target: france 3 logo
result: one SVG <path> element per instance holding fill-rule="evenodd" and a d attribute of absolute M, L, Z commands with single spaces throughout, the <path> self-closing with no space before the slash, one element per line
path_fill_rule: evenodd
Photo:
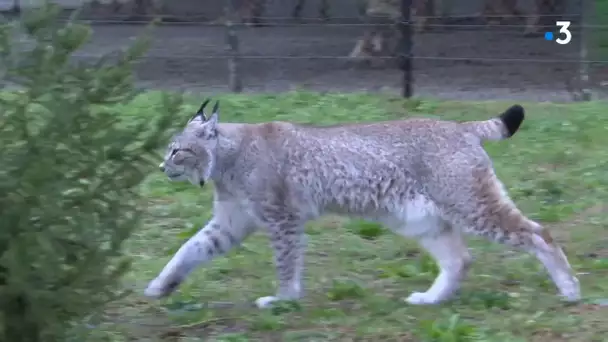
<path fill-rule="evenodd" d="M 569 43 L 572 38 L 572 34 L 569 28 L 571 24 L 571 21 L 556 21 L 556 25 L 559 29 L 558 34 L 554 35 L 554 33 L 550 31 L 546 32 L 544 35 L 545 40 L 550 41 L 555 40 L 555 42 L 561 45 L 565 45 Z"/>

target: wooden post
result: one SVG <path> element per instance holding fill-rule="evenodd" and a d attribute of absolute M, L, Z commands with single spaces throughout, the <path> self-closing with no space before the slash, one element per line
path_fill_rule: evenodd
<path fill-rule="evenodd" d="M 226 48 L 229 56 L 228 61 L 228 82 L 230 91 L 237 93 L 242 93 L 243 87 L 239 72 L 239 43 L 235 28 L 234 27 L 234 18 L 235 12 L 233 4 L 233 0 L 227 0 L 224 9 L 224 14 L 226 19 L 225 23 L 226 31 Z"/>
<path fill-rule="evenodd" d="M 593 12 L 593 0 L 580 0 L 580 18 L 579 55 L 580 60 L 579 63 L 578 81 L 580 94 L 577 100 L 580 101 L 590 101 L 592 96 L 590 87 L 589 66 L 589 55 L 588 50 L 590 42 L 589 31 L 588 25 L 591 25 L 592 20 L 591 19 Z"/>
<path fill-rule="evenodd" d="M 305 0 L 298 0 L 292 12 L 292 17 L 295 19 L 300 19 L 301 17 L 301 13 L 305 5 Z"/>
<path fill-rule="evenodd" d="M 14 14 L 20 14 L 21 12 L 21 0 L 13 0 L 13 3 L 11 8 L 10 11 L 11 12 Z"/>
<path fill-rule="evenodd" d="M 413 41 L 412 36 L 411 13 L 412 0 L 401 0 L 401 15 L 399 23 L 399 30 L 401 34 L 401 39 L 399 59 L 399 64 L 403 73 L 402 96 L 409 99 L 413 93 L 412 56 L 412 49 Z"/>
<path fill-rule="evenodd" d="M 321 0 L 319 6 L 319 15 L 322 20 L 326 20 L 325 21 L 330 19 L 330 9 L 329 5 L 328 0 Z"/>

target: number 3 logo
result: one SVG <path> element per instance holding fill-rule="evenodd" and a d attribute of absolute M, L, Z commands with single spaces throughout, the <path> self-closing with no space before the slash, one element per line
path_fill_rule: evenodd
<path fill-rule="evenodd" d="M 567 44 L 571 41 L 572 35 L 569 29 L 568 29 L 571 23 L 570 21 L 556 21 L 556 26 L 560 27 L 559 33 L 565 35 L 565 38 L 562 39 L 561 37 L 555 40 L 557 43 L 562 45 Z"/>

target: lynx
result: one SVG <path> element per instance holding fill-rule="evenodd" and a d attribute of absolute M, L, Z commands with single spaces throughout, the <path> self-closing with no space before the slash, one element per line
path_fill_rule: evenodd
<path fill-rule="evenodd" d="M 326 213 L 354 216 L 378 222 L 399 235 L 415 239 L 437 262 L 440 272 L 426 292 L 413 292 L 405 301 L 411 304 L 435 304 L 450 298 L 458 288 L 471 263 L 471 257 L 463 237 L 464 233 L 480 236 L 533 254 L 544 266 L 564 299 L 576 302 L 580 297 L 579 284 L 564 253 L 546 228 L 524 216 L 511 200 L 495 174 L 491 161 L 482 146 L 483 141 L 508 139 L 518 130 L 524 118 L 524 108 L 515 104 L 497 117 L 485 121 L 455 122 L 422 118 L 372 123 L 360 123 L 323 127 L 280 122 L 249 124 L 218 122 L 218 102 L 214 105 L 211 115 L 205 116 L 206 100 L 181 133 L 172 139 L 160 168 L 171 181 L 189 181 L 199 187 L 212 180 L 215 188 L 212 219 L 180 248 L 156 278 L 150 282 L 144 294 L 157 299 L 171 294 L 198 265 L 209 261 L 238 245 L 260 226 L 269 232 L 279 283 L 275 295 L 258 298 L 254 303 L 261 308 L 270 307 L 276 300 L 297 300 L 303 296 L 302 278 L 304 266 L 304 224 Z"/>

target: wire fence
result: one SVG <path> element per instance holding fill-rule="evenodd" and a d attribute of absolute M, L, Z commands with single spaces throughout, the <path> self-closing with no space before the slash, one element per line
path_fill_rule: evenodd
<path fill-rule="evenodd" d="M 142 87 L 180 89 L 201 92 L 276 92 L 299 88 L 321 91 L 381 91 L 459 99 L 516 99 L 550 101 L 569 101 L 591 93 L 603 98 L 608 91 L 608 12 L 604 20 L 597 15 L 601 9 L 593 8 L 586 18 L 581 5 L 581 12 L 540 15 L 534 32 L 530 32 L 527 22 L 531 15 L 521 14 L 517 16 L 487 15 L 482 18 L 467 16 L 416 16 L 414 20 L 402 13 L 401 20 L 372 22 L 363 17 L 336 16 L 329 18 L 274 16 L 256 17 L 264 26 L 256 27 L 240 23 L 238 19 L 229 13 L 224 20 L 210 20 L 199 15 L 164 16 L 114 16 L 110 18 L 89 18 L 94 28 L 93 42 L 77 56 L 83 59 L 92 58 L 125 46 L 155 17 L 163 22 L 154 31 L 154 43 L 151 50 L 138 67 L 138 77 Z M 568 21 L 571 38 L 567 44 L 558 44 L 555 40 L 566 35 L 559 32 L 556 21 Z M 427 22 L 422 30 L 415 27 L 415 22 L 422 19 Z M 404 26 L 412 32 L 409 42 L 405 36 Z M 501 23 L 493 23 L 491 19 L 500 19 Z M 544 35 L 551 32 L 552 39 Z"/>

